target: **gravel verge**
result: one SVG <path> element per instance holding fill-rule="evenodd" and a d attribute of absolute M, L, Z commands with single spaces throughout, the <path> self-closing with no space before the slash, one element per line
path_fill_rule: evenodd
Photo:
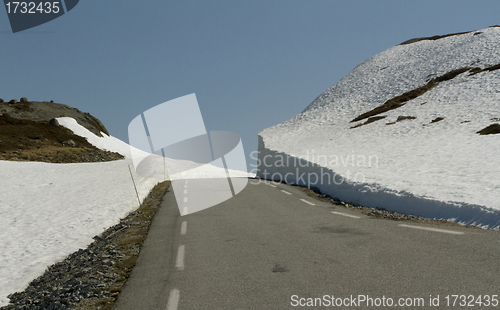
<path fill-rule="evenodd" d="M 449 221 L 439 219 L 427 218 L 411 214 L 406 214 L 388 210 L 381 208 L 372 208 L 348 203 L 325 194 L 315 188 L 309 188 L 291 184 L 288 184 L 296 187 L 307 194 L 309 196 L 317 199 L 321 201 L 331 203 L 333 208 L 340 207 L 357 211 L 368 216 L 398 221 L 402 221 L 419 223 L 430 224 L 436 224 L 450 226 L 456 226 L 465 227 L 473 229 L 483 229 L 479 227 L 470 225 L 464 225 Z"/>

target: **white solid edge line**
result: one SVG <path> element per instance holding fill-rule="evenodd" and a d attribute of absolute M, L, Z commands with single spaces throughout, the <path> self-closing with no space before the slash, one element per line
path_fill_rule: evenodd
<path fill-rule="evenodd" d="M 292 195 L 292 194 L 284 190 L 281 190 L 282 192 L 288 194 L 288 195 Z"/>
<path fill-rule="evenodd" d="M 310 205 L 315 205 L 315 204 L 304 199 L 299 199 L 302 201 Z"/>
<path fill-rule="evenodd" d="M 339 212 L 331 211 L 331 213 L 340 215 L 352 218 L 355 218 L 358 219 L 362 217 L 352 215 Z"/>
<path fill-rule="evenodd" d="M 185 221 L 183 221 L 181 225 L 181 235 L 185 235 L 187 231 L 187 222 Z"/>
<path fill-rule="evenodd" d="M 179 302 L 180 296 L 180 291 L 177 289 L 172 289 L 170 292 L 168 302 L 166 309 L 167 310 L 177 310 Z"/>
<path fill-rule="evenodd" d="M 428 227 L 418 226 L 408 225 L 404 224 L 400 224 L 397 226 L 410 228 L 417 229 L 430 231 L 437 232 L 446 233 L 451 234 L 462 235 L 465 233 L 456 231 L 440 229 Z"/>
<path fill-rule="evenodd" d="M 179 270 L 183 270 L 184 268 L 184 263 L 185 247 L 184 245 L 180 245 L 178 249 L 176 263 L 176 268 Z"/>

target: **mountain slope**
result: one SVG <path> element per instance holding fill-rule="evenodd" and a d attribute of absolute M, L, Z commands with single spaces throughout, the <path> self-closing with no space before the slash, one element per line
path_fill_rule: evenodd
<path fill-rule="evenodd" d="M 0 160 L 19 161 L 27 161 L 59 163 L 95 162 L 108 161 L 123 159 L 123 156 L 115 152 L 108 152 L 95 147 L 84 138 L 75 134 L 70 130 L 57 124 L 53 119 L 63 117 L 70 117 L 81 126 L 98 137 L 109 137 L 107 130 L 99 120 L 88 113 L 84 113 L 77 109 L 61 104 L 50 102 L 42 102 L 28 101 L 24 97 L 22 102 L 11 101 L 7 103 L 0 99 Z"/>
<path fill-rule="evenodd" d="M 352 203 L 430 217 L 441 218 L 491 228 L 500 228 L 500 160 L 500 135 L 479 135 L 479 131 L 488 128 L 488 133 L 498 133 L 500 118 L 500 56 L 497 52 L 500 47 L 500 27 L 491 27 L 480 31 L 409 41 L 389 49 L 363 62 L 337 83 L 314 100 L 302 113 L 287 121 L 259 133 L 259 176 L 317 188 L 330 195 Z"/>

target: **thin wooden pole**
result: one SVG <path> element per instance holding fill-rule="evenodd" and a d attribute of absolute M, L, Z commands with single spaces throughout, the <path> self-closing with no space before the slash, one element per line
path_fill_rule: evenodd
<path fill-rule="evenodd" d="M 141 202 L 140 204 L 140 200 L 136 186 L 135 181 L 132 174 L 131 169 L 129 164 L 128 166 L 129 170 L 134 186 L 134 187 L 137 197 L 139 205 L 140 208 Z"/>

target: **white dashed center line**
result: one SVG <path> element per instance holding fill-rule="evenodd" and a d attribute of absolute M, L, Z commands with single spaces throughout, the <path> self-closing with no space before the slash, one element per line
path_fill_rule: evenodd
<path fill-rule="evenodd" d="M 359 219 L 361 217 L 352 215 L 339 212 L 331 211 L 331 213 L 344 216 L 348 217 L 353 218 Z"/>
<path fill-rule="evenodd" d="M 267 184 L 270 186 L 275 188 L 278 187 L 272 184 Z"/>
<path fill-rule="evenodd" d="M 293 195 L 292 194 L 284 190 L 280 190 L 284 193 L 289 195 Z"/>
<path fill-rule="evenodd" d="M 181 225 L 181 235 L 185 235 L 187 231 L 187 222 L 185 221 L 183 221 Z"/>
<path fill-rule="evenodd" d="M 187 194 L 187 189 L 184 189 L 184 194 Z"/>
<path fill-rule="evenodd" d="M 188 212 L 188 208 L 186 205 L 183 209 L 183 215 L 188 215 L 189 211 Z"/>
<path fill-rule="evenodd" d="M 304 199 L 299 199 L 302 201 L 310 205 L 315 205 L 315 204 Z"/>
<path fill-rule="evenodd" d="M 177 289 L 173 289 L 170 291 L 168 303 L 166 309 L 167 310 L 177 310 L 179 302 L 180 296 L 180 291 Z"/>
<path fill-rule="evenodd" d="M 183 270 L 184 268 L 184 263 L 185 247 L 184 245 L 180 245 L 178 249 L 177 257 L 176 262 L 176 268 L 179 270 Z"/>
<path fill-rule="evenodd" d="M 188 202 L 188 198 L 186 197 L 184 197 L 184 201 L 183 199 L 184 203 L 186 203 Z"/>
<path fill-rule="evenodd" d="M 403 224 L 399 224 L 398 226 L 403 227 L 430 231 L 444 233 L 460 235 L 462 235 L 465 233 L 456 231 L 440 229 L 428 227 L 416 226 Z"/>

